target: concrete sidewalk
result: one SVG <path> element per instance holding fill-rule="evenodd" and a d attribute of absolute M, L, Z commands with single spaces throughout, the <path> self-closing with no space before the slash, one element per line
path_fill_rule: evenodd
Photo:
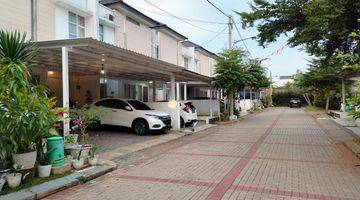
<path fill-rule="evenodd" d="M 341 143 L 341 139 L 350 135 L 327 119 L 316 120 L 301 109 L 293 109 L 281 108 L 279 109 L 270 109 L 265 112 L 250 116 L 235 124 L 223 125 L 210 129 L 201 137 L 178 144 L 160 154 L 138 163 L 121 168 L 90 183 L 83 184 L 48 197 L 45 199 L 62 199 L 66 200 L 95 199 L 204 199 L 262 199 L 297 200 L 314 199 L 323 200 L 327 199 L 338 200 L 360 199 L 360 170 L 356 165 L 360 164 L 360 160 Z M 152 147 L 146 151 L 152 151 Z"/>

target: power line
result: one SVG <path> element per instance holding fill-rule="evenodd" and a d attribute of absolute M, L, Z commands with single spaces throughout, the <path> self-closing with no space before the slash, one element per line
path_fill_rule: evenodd
<path fill-rule="evenodd" d="M 209 0 L 205 0 L 220 12 L 226 16 L 227 17 L 229 17 L 229 15 L 227 14 L 214 4 Z"/>
<path fill-rule="evenodd" d="M 238 34 L 243 43 L 245 48 L 250 55 L 250 57 L 252 57 L 251 53 L 248 48 L 240 33 L 240 32 L 235 22 L 231 16 L 222 10 L 209 0 L 205 0 L 220 12 L 227 17 L 230 17 L 232 22 L 233 23 Z"/>
<path fill-rule="evenodd" d="M 245 40 L 243 40 L 243 39 L 238 28 L 236 24 L 234 23 L 235 28 L 239 36 L 242 41 L 242 43 L 243 43 L 245 48 L 250 55 L 251 58 L 253 58 L 250 51 L 249 50 L 245 42 Z M 233 22 L 235 21 L 233 20 L 232 20 Z"/>
<path fill-rule="evenodd" d="M 228 24 L 227 22 L 211 21 L 204 20 L 200 19 L 189 18 L 177 16 L 177 18 L 178 18 L 189 21 L 201 23 L 212 24 Z M 173 16 L 166 14 L 158 12 L 151 10 L 136 6 L 131 6 L 133 7 L 140 10 L 152 13 L 163 16 L 171 17 L 175 18 Z M 239 25 L 239 22 L 238 23 Z"/>
<path fill-rule="evenodd" d="M 160 10 L 177 19 L 187 24 L 202 30 L 215 33 L 219 33 L 219 32 L 208 29 L 197 25 L 191 23 L 185 20 L 180 18 L 173 14 L 159 7 L 147 0 L 143 0 L 147 3 Z"/>
<path fill-rule="evenodd" d="M 227 28 L 227 26 L 225 26 L 224 29 L 221 30 L 221 31 L 208 41 L 202 44 L 201 45 L 201 46 L 206 45 L 214 40 L 220 35 L 223 33 L 224 33 L 224 32 Z"/>

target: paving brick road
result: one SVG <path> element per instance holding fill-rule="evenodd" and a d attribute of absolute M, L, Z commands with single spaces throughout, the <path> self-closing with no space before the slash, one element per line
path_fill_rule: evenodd
<path fill-rule="evenodd" d="M 253 115 L 233 125 L 222 125 L 206 131 L 202 136 L 176 145 L 159 154 L 127 167 L 123 167 L 94 181 L 61 192 L 46 198 L 51 199 L 73 200 L 82 199 L 90 200 L 115 199 L 206 199 L 297 200 L 311 199 L 330 200 L 360 199 L 360 167 L 356 167 L 360 162 L 340 141 L 351 136 L 346 132 L 328 120 L 315 120 L 308 114 L 300 109 L 277 108 Z"/>

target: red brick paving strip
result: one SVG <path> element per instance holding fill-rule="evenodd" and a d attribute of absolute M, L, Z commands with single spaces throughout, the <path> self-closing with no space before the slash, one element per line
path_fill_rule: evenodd
<path fill-rule="evenodd" d="M 311 163 L 330 164 L 337 164 L 344 165 L 348 164 L 349 165 L 353 165 L 353 162 L 345 162 L 341 161 L 337 162 L 331 161 L 325 161 L 307 160 L 294 159 L 282 158 L 265 157 L 257 156 L 252 156 L 254 157 L 249 157 L 249 159 L 271 160 L 286 161 L 298 162 L 305 163 Z M 244 158 L 246 157 L 244 156 L 229 155 L 223 154 L 215 154 L 197 153 L 178 152 L 167 152 L 166 154 L 172 155 L 191 156 L 199 156 L 218 157 L 239 158 L 245 159 Z"/>
<path fill-rule="evenodd" d="M 281 117 L 284 114 L 285 110 L 285 108 L 281 113 L 270 126 L 266 130 L 264 134 L 257 140 L 247 152 L 235 165 L 225 176 L 220 183 L 217 184 L 217 185 L 212 192 L 208 195 L 207 199 L 212 200 L 217 200 L 222 198 L 231 186 L 241 172 L 249 162 L 250 161 L 252 157 L 254 157 L 257 151 L 270 133 Z"/>

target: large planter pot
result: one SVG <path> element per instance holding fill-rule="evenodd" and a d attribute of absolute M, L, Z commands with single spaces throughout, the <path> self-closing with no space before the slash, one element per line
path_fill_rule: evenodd
<path fill-rule="evenodd" d="M 72 160 L 72 166 L 76 169 L 81 169 L 84 165 L 84 158 L 79 158 L 81 159 L 76 159 Z"/>
<path fill-rule="evenodd" d="M 97 164 L 98 160 L 98 155 L 94 155 L 94 157 L 90 157 L 89 156 L 88 161 L 91 166 L 95 166 Z"/>
<path fill-rule="evenodd" d="M 26 153 L 18 154 L 13 154 L 12 157 L 14 164 L 17 164 L 23 167 L 23 169 L 29 169 L 34 168 L 36 160 L 37 154 L 37 152 L 35 151 Z"/>
<path fill-rule="evenodd" d="M 87 145 L 72 145 L 74 146 L 69 146 L 65 149 L 67 153 L 68 154 L 69 154 L 74 158 L 79 158 L 77 157 L 84 158 L 88 157 L 91 149 L 91 146 Z M 79 155 L 80 153 L 80 157 Z"/>
<path fill-rule="evenodd" d="M 19 186 L 21 182 L 22 174 L 20 173 L 12 173 L 6 176 L 7 185 L 11 188 L 14 188 Z"/>
<path fill-rule="evenodd" d="M 2 189 L 6 182 L 6 179 L 4 178 L 0 178 L 0 191 L 1 193 Z"/>
<path fill-rule="evenodd" d="M 37 168 L 38 177 L 42 178 L 47 177 L 49 177 L 51 173 L 51 169 L 52 165 L 38 165 Z"/>

